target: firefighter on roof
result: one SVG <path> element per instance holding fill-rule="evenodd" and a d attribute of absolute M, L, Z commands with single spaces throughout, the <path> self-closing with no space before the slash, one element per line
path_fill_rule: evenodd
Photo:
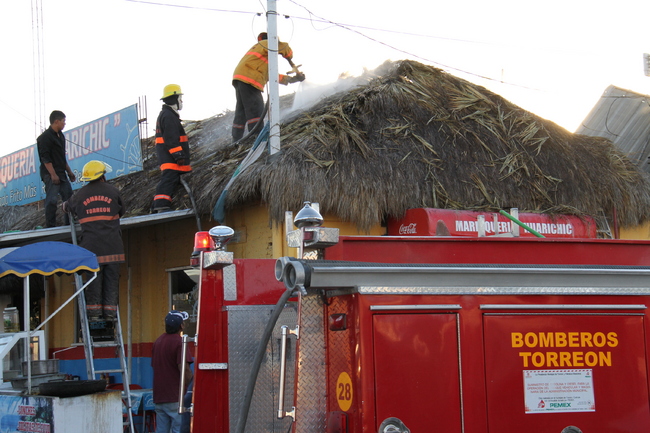
<path fill-rule="evenodd" d="M 232 130 L 233 141 L 237 141 L 243 137 L 246 125 L 249 131 L 253 130 L 263 113 L 264 107 L 262 92 L 269 79 L 268 74 L 268 48 L 267 33 L 259 33 L 258 42 L 244 55 L 235 69 L 233 76 L 233 83 L 236 93 L 236 106 Z M 294 68 L 296 72 L 295 76 L 279 75 L 279 82 L 284 85 L 304 81 L 305 75 L 299 72 Z M 293 55 L 292 49 L 287 43 L 278 42 L 278 53 L 291 62 Z"/>
<path fill-rule="evenodd" d="M 191 171 L 188 139 L 180 120 L 179 112 L 183 106 L 182 98 L 183 94 L 179 85 L 171 84 L 164 87 L 162 99 L 164 104 L 156 122 L 156 153 L 162 174 L 155 193 L 152 212 L 163 212 L 171 210 L 172 198 L 175 190 L 181 182 L 181 175 Z"/>

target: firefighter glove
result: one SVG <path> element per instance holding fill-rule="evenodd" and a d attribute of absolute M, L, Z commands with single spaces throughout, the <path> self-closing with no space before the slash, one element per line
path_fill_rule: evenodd
<path fill-rule="evenodd" d="M 298 73 L 294 76 L 290 76 L 287 81 L 291 84 L 292 83 L 301 82 L 305 80 L 305 75 L 302 73 Z"/>

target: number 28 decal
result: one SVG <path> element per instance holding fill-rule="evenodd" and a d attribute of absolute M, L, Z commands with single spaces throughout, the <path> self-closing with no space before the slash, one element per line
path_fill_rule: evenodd
<path fill-rule="evenodd" d="M 345 372 L 341 372 L 338 377 L 336 387 L 336 392 L 337 400 L 339 407 L 342 411 L 348 411 L 352 405 L 353 397 L 353 391 L 352 382 L 350 376 Z"/>

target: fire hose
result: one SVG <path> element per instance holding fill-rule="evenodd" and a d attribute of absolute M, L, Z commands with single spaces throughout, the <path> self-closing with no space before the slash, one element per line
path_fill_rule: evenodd
<path fill-rule="evenodd" d="M 189 185 L 185 180 L 181 177 L 180 181 L 183 186 L 187 192 L 195 215 L 197 224 L 197 228 L 199 232 L 202 231 L 200 218 L 193 194 Z"/>

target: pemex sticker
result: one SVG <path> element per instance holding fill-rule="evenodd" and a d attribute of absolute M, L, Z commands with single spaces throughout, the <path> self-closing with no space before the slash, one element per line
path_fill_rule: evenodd
<path fill-rule="evenodd" d="M 523 370 L 525 402 L 525 413 L 587 412 L 595 412 L 595 405 L 593 385 L 593 374 L 591 369 L 573 369 L 569 370 Z"/>

